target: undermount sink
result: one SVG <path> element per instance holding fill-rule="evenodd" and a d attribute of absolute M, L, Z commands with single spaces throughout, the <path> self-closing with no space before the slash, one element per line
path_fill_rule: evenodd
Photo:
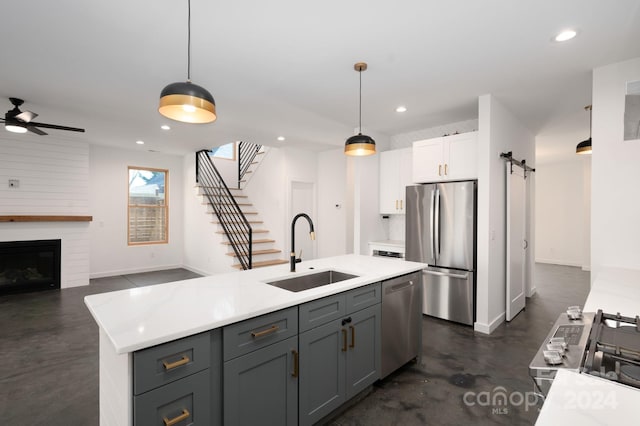
<path fill-rule="evenodd" d="M 298 292 L 350 279 L 359 277 L 358 276 L 331 270 L 322 272 L 290 278 L 268 282 L 265 283 L 267 284 L 293 292 Z"/>

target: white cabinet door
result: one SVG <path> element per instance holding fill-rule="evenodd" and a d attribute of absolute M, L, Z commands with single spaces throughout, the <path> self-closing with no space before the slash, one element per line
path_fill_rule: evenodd
<path fill-rule="evenodd" d="M 382 214 L 397 214 L 399 205 L 398 196 L 400 157 L 396 150 L 380 152 L 380 183 L 379 212 Z"/>
<path fill-rule="evenodd" d="M 405 148 L 403 149 L 380 152 L 380 183 L 379 212 L 382 214 L 404 214 L 405 210 L 405 187 L 413 182 L 411 171 L 411 166 L 412 148 Z"/>
<path fill-rule="evenodd" d="M 447 145 L 444 150 L 445 154 L 444 179 L 448 180 L 477 179 L 478 175 L 477 170 L 477 132 L 471 132 L 463 134 L 455 135 L 445 138 Z"/>
<path fill-rule="evenodd" d="M 417 183 L 425 183 L 469 179 L 477 179 L 477 132 L 470 132 L 461 134 L 413 142 L 413 181 Z"/>
<path fill-rule="evenodd" d="M 413 181 L 417 183 L 421 183 L 438 181 L 442 179 L 443 169 L 443 138 L 436 138 L 413 142 L 413 156 L 412 167 Z"/>

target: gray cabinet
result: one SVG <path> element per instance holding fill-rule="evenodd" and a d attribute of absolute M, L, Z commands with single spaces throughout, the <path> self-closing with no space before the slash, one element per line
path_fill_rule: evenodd
<path fill-rule="evenodd" d="M 298 340 L 297 307 L 294 307 L 224 327 L 223 334 L 225 359 L 223 368 L 224 382 L 224 425 L 296 425 L 298 420 Z"/>
<path fill-rule="evenodd" d="M 299 395 L 300 425 L 310 425 L 317 422 L 378 379 L 380 375 L 380 331 L 381 303 L 380 283 L 300 305 L 301 329 L 304 325 L 302 318 L 313 317 L 307 312 L 330 312 L 323 324 L 319 324 L 299 335 L 300 359 L 300 385 Z M 334 319 L 338 310 L 330 311 L 324 306 L 346 306 L 342 318 Z"/>
<path fill-rule="evenodd" d="M 137 426 L 154 426 L 217 425 L 221 424 L 221 366 L 222 346 L 220 329 L 199 334 L 135 352 L 133 356 L 133 424 Z"/>

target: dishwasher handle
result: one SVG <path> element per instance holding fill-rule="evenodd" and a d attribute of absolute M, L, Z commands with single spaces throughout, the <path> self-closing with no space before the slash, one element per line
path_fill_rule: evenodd
<path fill-rule="evenodd" d="M 385 294 L 387 294 L 403 290 L 408 288 L 414 286 L 414 282 L 413 280 L 409 280 L 401 283 L 396 284 L 386 288 L 385 290 Z"/>
<path fill-rule="evenodd" d="M 455 274 L 436 271 L 428 270 L 423 270 L 424 273 L 437 276 L 441 276 L 453 278 L 458 279 L 462 279 L 467 280 L 469 277 L 469 273 L 461 274 Z"/>

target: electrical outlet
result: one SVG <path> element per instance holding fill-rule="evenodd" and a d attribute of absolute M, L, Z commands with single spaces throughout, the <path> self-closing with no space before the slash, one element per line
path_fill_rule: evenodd
<path fill-rule="evenodd" d="M 19 180 L 17 179 L 9 179 L 8 183 L 10 188 L 18 188 L 19 186 Z"/>

